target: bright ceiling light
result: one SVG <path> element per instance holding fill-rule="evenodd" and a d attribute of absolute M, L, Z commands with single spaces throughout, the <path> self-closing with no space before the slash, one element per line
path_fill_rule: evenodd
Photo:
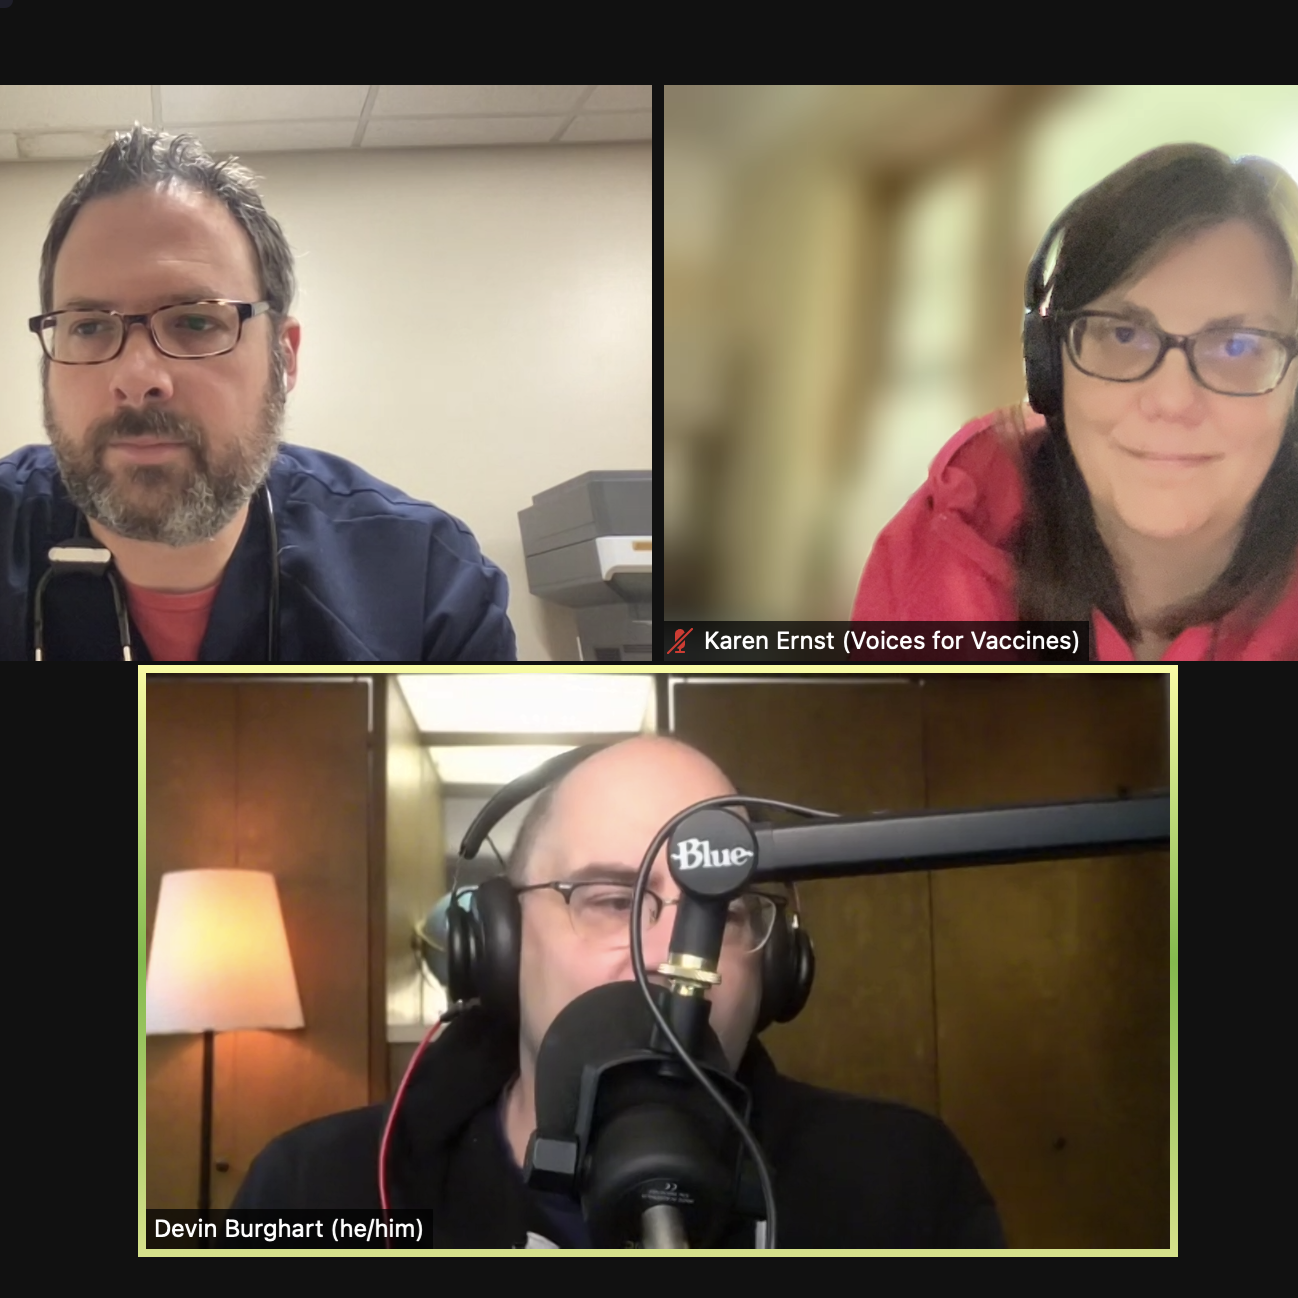
<path fill-rule="evenodd" d="M 535 768 L 545 761 L 571 749 L 571 745 L 494 745 L 478 746 L 431 747 L 427 750 L 436 768 L 443 786 L 502 786 Z"/>
<path fill-rule="evenodd" d="M 653 677 L 627 674 L 502 673 L 477 675 L 402 675 L 399 682 L 420 731 L 431 734 L 631 734 L 652 728 Z"/>

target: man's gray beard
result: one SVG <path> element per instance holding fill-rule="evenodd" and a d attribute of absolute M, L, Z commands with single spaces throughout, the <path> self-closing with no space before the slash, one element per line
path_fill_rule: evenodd
<path fill-rule="evenodd" d="M 93 427 L 86 443 L 79 444 L 67 437 L 54 421 L 46 383 L 44 407 L 45 425 L 68 496 L 88 518 L 122 538 L 181 547 L 211 540 L 238 515 L 266 479 L 281 444 L 285 402 L 282 362 L 276 357 L 254 435 L 239 442 L 218 466 L 208 460 L 208 440 L 199 424 L 159 409 L 127 410 Z M 147 435 L 171 437 L 186 444 L 191 464 L 128 465 L 112 475 L 103 468 L 103 455 L 109 441 Z"/>

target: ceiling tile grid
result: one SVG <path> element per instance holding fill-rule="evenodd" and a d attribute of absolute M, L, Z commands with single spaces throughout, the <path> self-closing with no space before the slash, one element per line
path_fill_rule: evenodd
<path fill-rule="evenodd" d="M 653 86 L 624 85 L 500 86 L 342 85 L 256 85 L 234 86 L 170 85 L 0 85 L 0 162 L 95 156 L 118 131 L 137 121 L 176 133 L 193 132 L 212 153 L 265 152 L 325 149 L 534 145 L 651 141 L 653 137 Z"/>

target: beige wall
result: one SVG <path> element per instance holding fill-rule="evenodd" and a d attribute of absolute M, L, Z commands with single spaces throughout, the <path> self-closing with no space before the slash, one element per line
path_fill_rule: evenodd
<path fill-rule="evenodd" d="M 300 383 L 289 401 L 286 439 L 344 456 L 417 498 L 428 499 L 467 522 L 487 555 L 507 572 L 520 659 L 575 658 L 575 628 L 568 611 L 545 605 L 528 592 L 517 514 L 536 493 L 589 470 L 651 467 L 652 149 L 648 144 L 562 148 L 255 155 L 245 160 L 262 178 L 267 207 L 283 226 L 298 258 L 299 298 L 295 311 L 303 325 Z M 85 164 L 0 163 L 0 455 L 43 439 L 37 347 L 24 322 L 39 310 L 37 283 L 40 250 L 52 211 Z"/>

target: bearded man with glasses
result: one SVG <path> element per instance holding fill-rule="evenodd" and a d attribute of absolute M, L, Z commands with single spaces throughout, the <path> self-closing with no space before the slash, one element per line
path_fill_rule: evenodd
<path fill-rule="evenodd" d="M 265 209 L 250 172 L 232 160 L 217 163 L 189 136 L 170 137 L 139 126 L 116 139 L 77 181 L 54 214 L 40 260 L 40 313 L 27 321 L 40 350 L 46 446 L 28 446 L 0 460 L 0 659 L 253 662 L 512 661 L 517 657 L 505 579 L 461 521 L 372 477 L 355 464 L 281 440 L 286 401 L 297 381 L 302 326 L 291 314 L 295 288 L 294 258 L 283 231 Z"/>

